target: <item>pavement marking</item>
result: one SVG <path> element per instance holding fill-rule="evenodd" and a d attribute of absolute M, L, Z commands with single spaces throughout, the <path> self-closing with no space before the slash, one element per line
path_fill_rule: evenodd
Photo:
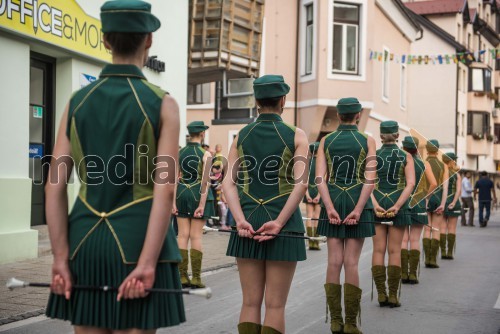
<path fill-rule="evenodd" d="M 50 319 L 45 316 L 46 315 L 41 315 L 39 316 L 29 318 L 18 321 L 17 321 L 0 326 L 0 332 L 2 332 L 20 327 L 43 321 Z"/>
<path fill-rule="evenodd" d="M 500 293 L 498 297 L 498 298 L 494 306 L 495 309 L 500 309 Z"/>

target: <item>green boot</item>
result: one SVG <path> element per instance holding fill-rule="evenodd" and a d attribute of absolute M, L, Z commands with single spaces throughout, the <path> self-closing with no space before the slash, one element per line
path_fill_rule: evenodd
<path fill-rule="evenodd" d="M 261 332 L 259 333 L 264 334 L 280 334 L 282 333 L 277 330 L 271 327 L 267 326 L 263 326 Z"/>
<path fill-rule="evenodd" d="M 410 250 L 409 257 L 409 283 L 412 284 L 418 284 L 419 282 L 417 273 L 420 260 L 420 251 L 418 250 Z"/>
<path fill-rule="evenodd" d="M 188 274 L 188 265 L 189 259 L 188 250 L 184 249 L 179 249 L 182 257 L 182 260 L 180 264 L 179 262 L 178 269 L 179 267 L 180 278 L 181 284 L 183 288 L 187 288 L 191 285 Z"/>
<path fill-rule="evenodd" d="M 422 242 L 423 246 L 424 255 L 425 259 L 425 267 L 431 267 L 429 266 L 430 262 L 430 250 L 431 240 L 428 238 L 423 238 Z"/>
<path fill-rule="evenodd" d="M 206 286 L 202 283 L 201 278 L 201 271 L 202 259 L 203 253 L 195 249 L 191 249 L 190 251 L 191 261 L 192 277 L 191 282 L 191 287 L 194 288 L 203 288 Z"/>
<path fill-rule="evenodd" d="M 314 248 L 312 249 L 317 250 L 321 250 L 320 246 L 319 245 L 319 241 L 315 240 L 313 243 Z M 313 235 L 315 237 L 319 237 L 318 233 L 317 232 L 317 227 L 312 227 Z"/>
<path fill-rule="evenodd" d="M 331 330 L 332 334 L 338 334 L 342 333 L 343 326 L 343 322 L 341 300 L 341 292 L 342 288 L 341 285 L 332 283 L 325 283 L 324 287 L 327 300 L 327 304 L 330 312 L 331 322 Z"/>
<path fill-rule="evenodd" d="M 453 260 L 454 259 L 453 254 L 454 249 L 456 240 L 456 235 L 454 234 L 450 234 L 450 232 L 447 236 L 448 246 L 447 255 L 447 259 Z"/>
<path fill-rule="evenodd" d="M 355 286 L 347 283 L 344 283 L 344 298 L 345 318 L 345 322 L 344 329 L 343 333 L 348 334 L 362 334 L 362 332 L 358 329 L 357 324 L 357 319 L 361 312 L 360 308 L 360 304 L 361 300 L 362 290 Z"/>
<path fill-rule="evenodd" d="M 440 234 L 440 243 L 441 255 L 441 259 L 447 259 L 446 244 L 447 243 L 446 234 Z"/>
<path fill-rule="evenodd" d="M 408 271 L 409 257 L 409 251 L 406 249 L 402 249 L 401 252 L 401 268 L 402 272 L 401 273 L 402 283 L 404 284 L 409 283 Z"/>
<path fill-rule="evenodd" d="M 372 272 L 373 280 L 375 284 L 377 290 L 378 296 L 378 300 L 380 307 L 383 307 L 388 306 L 388 298 L 386 290 L 386 270 L 385 266 L 373 266 L 372 268 Z M 373 296 L 373 289 L 372 291 L 372 298 Z"/>
<path fill-rule="evenodd" d="M 387 269 L 389 297 L 388 300 L 389 306 L 392 308 L 396 307 L 400 307 L 401 305 L 398 299 L 398 291 L 400 286 L 401 278 L 401 268 L 397 266 L 388 266 Z"/>
<path fill-rule="evenodd" d="M 437 263 L 437 256 L 439 249 L 440 245 L 440 241 L 436 239 L 432 239 L 429 253 L 430 253 L 429 266 L 431 268 L 439 268 L 439 266 Z"/>
<path fill-rule="evenodd" d="M 306 227 L 306 233 L 308 237 L 313 237 L 313 231 L 312 227 Z M 313 250 L 314 246 L 314 241 L 313 241 L 309 239 L 308 242 L 308 248 L 309 250 Z"/>
<path fill-rule="evenodd" d="M 261 328 L 262 328 L 261 324 L 258 324 L 250 322 L 243 322 L 238 324 L 238 333 L 241 334 L 260 334 L 261 332 Z"/>

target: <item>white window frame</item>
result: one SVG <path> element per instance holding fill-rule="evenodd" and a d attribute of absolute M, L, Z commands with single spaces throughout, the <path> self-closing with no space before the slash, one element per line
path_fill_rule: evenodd
<path fill-rule="evenodd" d="M 407 65 L 405 64 L 401 64 L 400 77 L 400 107 L 402 110 L 406 110 L 407 106 L 407 94 L 408 90 L 407 88 L 408 82 L 407 77 L 408 79 L 408 72 Z"/>
<path fill-rule="evenodd" d="M 383 59 L 381 63 L 382 69 L 382 76 L 381 74 L 382 82 L 382 93 L 381 98 L 382 96 L 382 101 L 389 103 L 390 89 L 390 49 L 384 46 L 383 47 Z M 385 52 L 387 52 L 388 56 L 386 61 L 385 57 Z M 386 67 L 385 67 L 387 64 L 387 71 L 385 71 Z M 386 84 L 387 82 L 387 86 L 386 88 Z"/>
<path fill-rule="evenodd" d="M 367 0 L 329 0 L 328 11 L 328 39 L 327 72 L 327 78 L 333 80 L 360 81 L 366 81 L 366 60 L 367 28 L 367 9 L 368 7 Z M 358 74 L 354 74 L 334 73 L 332 69 L 333 65 L 333 46 L 334 4 L 335 1 L 359 6 L 360 10 L 359 12 L 358 49 Z"/>
<path fill-rule="evenodd" d="M 300 75 L 299 82 L 301 83 L 311 81 L 316 79 L 317 40 L 318 14 L 318 7 L 317 0 L 301 0 L 300 27 L 299 31 L 300 45 Z M 306 74 L 306 69 L 305 71 L 306 63 L 305 65 L 306 59 L 305 55 L 306 53 L 306 29 L 307 15 L 306 8 L 309 4 L 313 6 L 313 35 L 312 66 L 312 71 L 310 74 Z"/>

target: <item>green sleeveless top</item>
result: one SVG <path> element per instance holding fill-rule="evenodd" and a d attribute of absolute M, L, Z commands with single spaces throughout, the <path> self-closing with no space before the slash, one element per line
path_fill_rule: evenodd
<path fill-rule="evenodd" d="M 427 189 L 428 189 L 426 180 L 425 175 L 425 164 L 416 154 L 412 155 L 414 161 L 415 175 L 416 185 L 413 191 L 409 201 L 409 205 L 411 209 L 416 209 L 421 211 L 424 210 L 425 212 L 425 197 L 427 194 Z"/>
<path fill-rule="evenodd" d="M 280 213 L 294 187 L 293 160 L 295 149 L 295 134 L 296 128 L 283 122 L 281 117 L 277 114 L 272 113 L 259 115 L 255 122 L 246 126 L 239 132 L 237 146 L 240 161 L 238 177 L 238 183 L 241 206 L 247 220 L 254 228 L 258 228 L 268 221 L 276 219 Z M 299 208 L 298 207 L 281 231 L 304 233 L 304 228 Z"/>
<path fill-rule="evenodd" d="M 190 142 L 183 148 L 179 152 L 179 158 L 181 175 L 180 182 L 187 184 L 192 184 L 197 182 L 201 182 L 202 178 L 203 168 L 203 157 L 205 153 L 205 149 L 202 149 L 201 144 L 197 143 Z"/>
<path fill-rule="evenodd" d="M 429 207 L 438 206 L 440 205 L 442 198 L 443 189 L 444 175 L 445 166 L 443 162 L 438 159 L 439 158 L 430 155 L 427 159 L 431 167 L 431 169 L 436 180 L 438 186 L 433 192 L 429 200 Z"/>
<path fill-rule="evenodd" d="M 357 125 L 340 124 L 337 130 L 326 136 L 324 142 L 324 151 L 327 162 L 328 174 L 328 187 L 329 193 L 335 208 L 339 214 L 342 220 L 349 214 L 350 214 L 356 205 L 365 181 L 365 176 L 366 158 L 368 150 L 368 139 L 367 135 L 359 131 Z M 373 207 L 371 200 L 369 199 L 364 209 L 372 209 Z"/>
<path fill-rule="evenodd" d="M 315 178 L 316 160 L 316 156 L 312 156 L 311 158 L 309 170 L 308 183 L 308 191 L 311 198 L 314 199 L 318 194 L 318 190 L 317 186 L 315 182 Z"/>
<path fill-rule="evenodd" d="M 130 264 L 136 263 L 143 247 L 152 203 L 154 182 L 152 177 L 155 166 L 153 160 L 157 154 L 157 148 L 162 100 L 166 92 L 148 82 L 139 68 L 133 65 L 107 65 L 103 70 L 98 80 L 76 92 L 70 99 L 67 128 L 67 135 L 71 144 L 71 153 L 81 184 L 78 197 L 69 217 L 69 236 L 70 258 L 74 258 L 83 243 L 99 224 L 104 224 L 110 229 L 121 254 L 123 263 Z M 159 259 L 163 262 L 176 261 L 181 260 L 172 228 L 167 235 Z"/>
<path fill-rule="evenodd" d="M 377 150 L 377 173 L 378 181 L 374 191 L 374 195 L 381 208 L 388 209 L 395 204 L 401 195 L 406 185 L 405 171 L 405 167 L 407 163 L 407 153 L 399 148 L 396 144 L 383 144 L 381 148 Z M 405 208 L 407 203 L 402 207 Z"/>

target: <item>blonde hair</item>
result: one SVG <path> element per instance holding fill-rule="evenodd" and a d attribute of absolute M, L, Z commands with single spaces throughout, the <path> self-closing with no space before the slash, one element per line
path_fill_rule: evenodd
<path fill-rule="evenodd" d="M 399 136 L 399 132 L 397 132 L 395 133 L 385 134 L 381 133 L 380 136 L 383 144 L 396 142 L 398 140 Z"/>

